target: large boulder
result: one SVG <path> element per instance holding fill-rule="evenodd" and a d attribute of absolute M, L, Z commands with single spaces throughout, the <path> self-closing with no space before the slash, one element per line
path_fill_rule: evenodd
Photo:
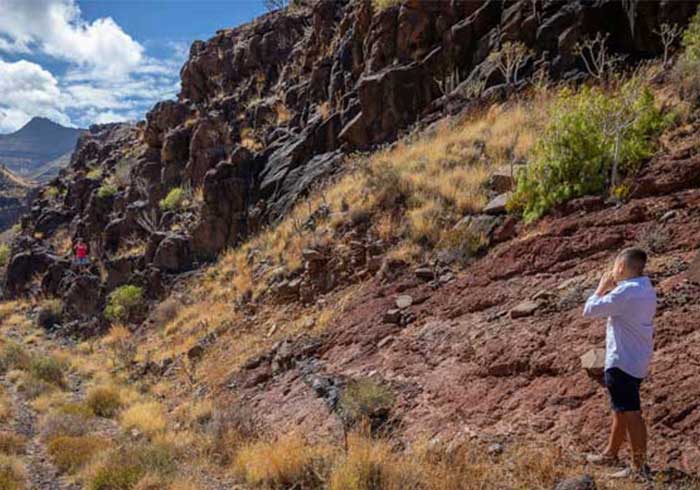
<path fill-rule="evenodd" d="M 180 235 L 170 234 L 163 239 L 159 244 L 154 255 L 153 262 L 154 266 L 166 272 L 173 273 L 182 272 L 188 270 L 192 265 L 192 255 L 190 242 L 189 238 Z"/>
<path fill-rule="evenodd" d="M 57 260 L 49 265 L 47 272 L 43 275 L 41 286 L 43 293 L 48 296 L 55 296 L 59 294 L 61 285 L 66 275 L 70 273 L 71 262 L 64 260 Z"/>
<path fill-rule="evenodd" d="M 190 142 L 192 135 L 192 127 L 187 124 L 176 127 L 169 131 L 165 136 L 160 157 L 162 164 L 160 180 L 167 187 L 178 184 L 182 180 L 183 172 L 189 158 L 190 152 Z"/>
<path fill-rule="evenodd" d="M 56 231 L 60 227 L 70 221 L 70 217 L 68 213 L 54 209 L 47 209 L 41 214 L 37 220 L 34 228 L 35 232 L 42 233 L 45 237 Z"/>
<path fill-rule="evenodd" d="M 437 97 L 439 90 L 432 73 L 419 63 L 415 62 L 409 65 L 392 67 L 386 69 L 380 73 L 363 77 L 359 82 L 358 90 L 361 112 L 341 130 L 339 138 L 354 148 L 364 148 L 387 141 L 396 137 L 398 130 L 415 121 L 417 117 L 430 102 Z"/>
<path fill-rule="evenodd" d="M 65 292 L 63 296 L 64 306 L 64 310 L 70 318 L 91 318 L 101 314 L 102 303 L 101 282 L 99 276 L 88 274 L 84 274 L 68 278 L 64 286 Z"/>
<path fill-rule="evenodd" d="M 175 101 L 164 101 L 158 103 L 154 107 L 146 116 L 146 123 L 143 134 L 144 141 L 150 146 L 156 148 L 160 148 L 163 143 L 165 135 L 169 130 L 183 123 L 191 114 L 190 108 L 185 104 Z"/>
<path fill-rule="evenodd" d="M 41 249 L 34 248 L 17 253 L 13 255 L 8 264 L 5 274 L 4 293 L 6 297 L 13 298 L 27 291 L 33 280 L 37 276 L 44 273 L 59 258 Z"/>
<path fill-rule="evenodd" d="M 192 248 L 195 255 L 206 258 L 214 256 L 227 246 L 235 243 L 245 231 L 245 217 L 247 194 L 249 186 L 245 177 L 245 164 L 237 165 L 227 162 L 222 162 L 216 168 L 209 171 L 205 176 L 203 189 L 204 203 L 197 223 L 193 232 Z"/>
<path fill-rule="evenodd" d="M 107 274 L 104 286 L 108 292 L 120 286 L 130 283 L 133 275 L 136 271 L 144 267 L 144 261 L 142 256 L 125 256 L 107 260 L 104 264 Z"/>
<path fill-rule="evenodd" d="M 184 170 L 186 179 L 195 186 L 201 185 L 206 173 L 212 169 L 230 153 L 232 148 L 230 130 L 224 119 L 217 114 L 212 114 L 198 120 L 192 134 L 189 150 L 189 159 Z"/>

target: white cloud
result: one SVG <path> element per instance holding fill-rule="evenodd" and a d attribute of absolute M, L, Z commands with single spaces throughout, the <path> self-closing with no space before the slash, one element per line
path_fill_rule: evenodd
<path fill-rule="evenodd" d="M 110 18 L 101 18 L 89 23 L 82 19 L 80 10 L 74 0 L 0 0 L 0 33 L 3 37 L 5 47 L 8 51 L 19 52 L 26 52 L 34 46 L 47 55 L 91 69 L 100 76 L 121 76 L 127 74 L 142 63 L 144 56 L 144 48 L 127 34 Z"/>
<path fill-rule="evenodd" d="M 62 124 L 71 125 L 70 119 L 63 110 L 64 106 L 64 98 L 57 81 L 52 74 L 37 64 L 22 60 L 14 63 L 6 62 L 0 59 L 0 94 L 5 94 L 0 100 L 0 131 L 5 132 L 13 130 L 27 122 L 32 116 L 46 116 Z"/>
<path fill-rule="evenodd" d="M 7 132 L 18 128 L 34 115 L 49 117 L 57 122 L 85 127 L 93 123 L 142 118 L 145 111 L 158 100 L 174 97 L 179 89 L 179 69 L 186 56 L 186 50 L 181 43 L 171 45 L 172 55 L 166 59 L 156 59 L 145 55 L 145 48 L 128 34 L 112 18 L 102 18 L 89 22 L 83 19 L 76 0 L 0 0 L 0 52 L 25 57 L 30 61 L 6 62 L 0 57 L 0 94 L 11 94 L 0 98 L 0 132 Z M 51 73 L 34 61 L 46 60 L 46 56 L 58 61 L 63 69 L 60 75 Z"/>

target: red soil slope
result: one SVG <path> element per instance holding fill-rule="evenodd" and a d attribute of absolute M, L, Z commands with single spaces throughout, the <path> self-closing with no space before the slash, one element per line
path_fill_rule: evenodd
<path fill-rule="evenodd" d="M 582 319 L 581 312 L 586 295 L 594 288 L 599 276 L 620 248 L 639 242 L 653 250 L 648 272 L 658 289 L 660 300 L 657 322 L 656 353 L 652 372 L 643 386 L 644 411 L 649 422 L 653 463 L 700 472 L 700 287 L 686 280 L 685 272 L 700 246 L 700 155 L 696 155 L 700 138 L 681 134 L 672 142 L 673 149 L 654 159 L 637 178 L 631 200 L 620 206 L 607 205 L 597 198 L 585 198 L 569 204 L 566 209 L 534 226 L 520 228 L 517 237 L 492 249 L 488 255 L 472 264 L 444 287 L 434 289 L 409 274 L 389 287 L 374 281 L 362 290 L 347 313 L 319 339 L 300 339 L 284 347 L 291 362 L 271 369 L 270 355 L 233 376 L 234 383 L 243 389 L 246 399 L 275 427 L 299 426 L 322 433 L 339 431 L 339 421 L 319 395 L 321 380 L 376 375 L 387 381 L 398 394 L 397 411 L 408 439 L 422 434 L 447 440 L 463 437 L 508 440 L 539 435 L 579 452 L 601 447 L 607 435 L 608 411 L 605 392 L 581 370 L 579 358 L 587 349 L 604 346 L 604 322 Z M 405 327 L 383 322 L 384 313 L 394 305 L 398 293 L 412 295 L 415 320 Z M 532 315 L 512 320 L 508 312 L 521 302 L 535 298 L 541 304 Z"/>

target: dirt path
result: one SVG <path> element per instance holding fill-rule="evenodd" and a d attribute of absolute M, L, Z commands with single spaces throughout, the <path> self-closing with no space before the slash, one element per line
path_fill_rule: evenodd
<path fill-rule="evenodd" d="M 8 381 L 5 376 L 0 376 L 0 383 L 3 387 L 6 396 L 11 404 L 13 417 L 9 429 L 17 434 L 21 435 L 27 439 L 26 451 L 22 458 L 26 466 L 29 477 L 29 490 L 79 490 L 81 486 L 69 482 L 61 476 L 49 458 L 45 441 L 41 438 L 39 416 L 31 406 L 28 400 L 18 391 L 16 386 Z M 9 340 L 22 344 L 21 334 L 13 329 L 4 333 Z M 72 387 L 77 385 L 74 379 L 68 378 L 68 391 L 75 391 Z M 43 353 L 40 349 L 24 346 L 30 354 Z"/>
<path fill-rule="evenodd" d="M 44 441 L 40 438 L 40 434 L 37 414 L 17 391 L 15 386 L 3 380 L 2 384 L 11 403 L 14 416 L 11 426 L 12 431 L 27 438 L 28 442 L 25 454 L 23 458 L 29 474 L 29 490 L 79 490 L 79 486 L 68 482 L 58 474 L 57 470 L 49 459 Z"/>

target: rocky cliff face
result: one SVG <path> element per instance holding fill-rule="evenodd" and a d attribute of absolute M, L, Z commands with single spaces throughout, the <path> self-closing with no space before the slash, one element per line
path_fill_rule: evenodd
<path fill-rule="evenodd" d="M 611 33 L 610 48 L 631 62 L 658 54 L 662 47 L 654 30 L 663 22 L 684 24 L 695 9 L 695 2 L 551 1 L 469 1 L 433 2 L 409 1 L 378 11 L 370 1 L 319 0 L 269 14 L 238 28 L 221 30 L 209 42 L 196 41 L 182 70 L 182 90 L 177 100 L 158 103 L 138 125 L 96 126 L 80 138 L 69 168 L 50 184 L 58 191 L 55 196 L 38 199 L 22 222 L 23 234 L 15 243 L 5 282 L 5 295 L 18 295 L 33 287 L 91 304 L 68 306 L 73 311 L 98 311 L 108 291 L 127 282 L 147 285 L 149 294 L 157 296 L 170 277 L 213 257 L 287 211 L 292 203 L 323 179 L 343 170 L 343 155 L 393 141 L 404 132 L 427 125 L 446 114 L 458 112 L 474 101 L 474 85 L 484 88 L 484 97 L 497 97 L 505 91 L 503 77 L 487 58 L 506 41 L 521 41 L 534 52 L 521 71 L 522 78 L 544 73 L 555 79 L 581 77 L 584 68 L 574 49 L 576 43 L 599 32 Z M 94 275 L 81 286 L 71 279 L 69 263 L 55 254 L 50 238 L 61 227 L 90 241 L 107 277 Z M 174 208 L 159 204 L 174 189 L 181 189 L 187 198 Z M 36 276 L 43 278 L 40 286 L 31 284 Z M 79 294 L 82 286 L 90 295 Z"/>

